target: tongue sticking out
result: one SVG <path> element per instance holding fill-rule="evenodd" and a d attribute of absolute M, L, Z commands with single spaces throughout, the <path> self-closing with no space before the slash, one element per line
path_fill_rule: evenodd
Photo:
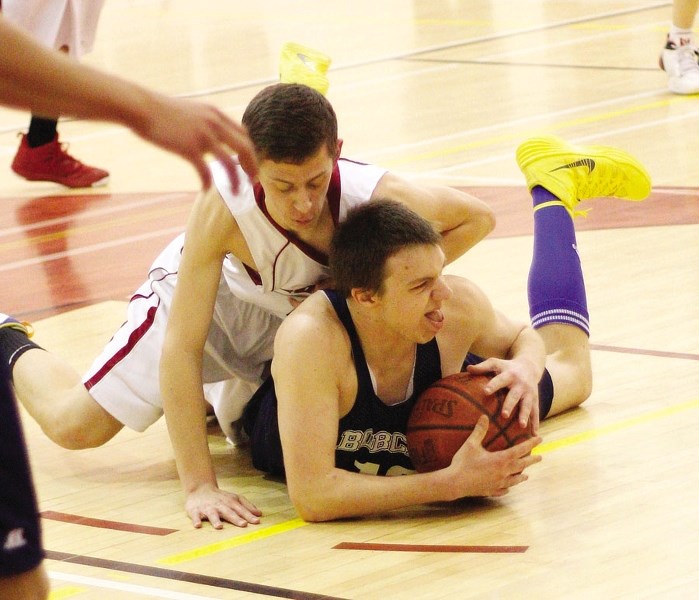
<path fill-rule="evenodd" d="M 444 319 L 444 317 L 443 313 L 439 310 L 435 310 L 430 312 L 425 315 L 427 319 L 428 319 L 434 323 L 442 323 Z"/>

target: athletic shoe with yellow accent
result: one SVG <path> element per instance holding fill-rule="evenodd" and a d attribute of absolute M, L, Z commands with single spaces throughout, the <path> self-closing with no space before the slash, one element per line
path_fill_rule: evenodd
<path fill-rule="evenodd" d="M 6 328 L 10 328 L 15 329 L 21 331 L 27 335 L 27 337 L 31 338 L 34 332 L 33 328 L 29 323 L 25 322 L 21 322 L 10 316 L 4 313 L 0 313 L 0 329 Z"/>
<path fill-rule="evenodd" d="M 642 165 L 631 155 L 623 150 L 606 146 L 573 146 L 554 136 L 544 136 L 529 139 L 520 145 L 516 153 L 516 159 L 520 169 L 525 176 L 529 190 L 538 185 L 546 189 L 560 199 L 571 215 L 585 214 L 586 211 L 575 211 L 580 200 L 599 197 L 615 197 L 621 199 L 635 201 L 643 200 L 650 194 L 651 188 L 650 176 Z"/>
<path fill-rule="evenodd" d="M 331 63 L 331 58 L 321 52 L 293 42 L 287 42 L 282 48 L 280 58 L 280 83 L 297 83 L 306 85 L 325 95 L 330 87 L 326 74 Z"/>

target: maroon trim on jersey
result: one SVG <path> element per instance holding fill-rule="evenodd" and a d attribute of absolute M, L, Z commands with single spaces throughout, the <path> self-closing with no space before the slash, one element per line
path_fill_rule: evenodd
<path fill-rule="evenodd" d="M 291 232 L 285 229 L 274 220 L 269 213 L 266 206 L 264 190 L 258 181 L 253 187 L 256 203 L 269 222 L 274 226 L 276 230 L 305 254 L 315 261 L 323 265 L 327 266 L 328 262 L 328 258 L 326 254 L 319 251 L 303 241 L 299 239 Z M 337 226 L 339 219 L 341 188 L 341 179 L 338 165 L 335 163 L 331 176 L 327 194 L 328 205 L 334 225 Z"/>
<path fill-rule="evenodd" d="M 90 390 L 94 385 L 98 384 L 105 375 L 117 364 L 130 353 L 131 350 L 149 330 L 153 324 L 160 301 L 158 305 L 150 307 L 147 313 L 145 320 L 136 329 L 132 331 L 125 345 L 121 348 L 88 380 L 84 384 L 87 390 Z M 143 296 L 134 296 L 132 300 L 137 297 L 145 298 Z"/>
<path fill-rule="evenodd" d="M 254 269 L 250 267 L 244 263 L 242 263 L 248 275 L 255 285 L 262 285 L 262 279 L 259 273 Z"/>
<path fill-rule="evenodd" d="M 338 164 L 336 163 L 332 173 L 327 196 L 330 210 L 334 225 L 337 226 L 339 222 L 340 201 L 341 193 L 341 178 Z"/>

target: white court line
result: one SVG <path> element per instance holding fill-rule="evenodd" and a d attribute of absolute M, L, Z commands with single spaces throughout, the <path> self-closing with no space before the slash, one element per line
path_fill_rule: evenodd
<path fill-rule="evenodd" d="M 394 146 L 370 152 L 367 156 L 375 157 L 418 148 L 436 143 L 446 142 L 466 137 L 471 139 L 479 135 L 502 130 L 507 130 L 518 127 L 527 126 L 540 121 L 549 121 L 573 114 L 605 108 L 619 104 L 626 105 L 634 101 L 650 98 L 667 96 L 667 92 L 663 90 L 651 90 L 582 105 L 578 105 L 555 111 L 549 111 L 512 120 L 504 121 L 481 127 L 462 130 L 452 133 Z"/>
<path fill-rule="evenodd" d="M 164 203 L 175 197 L 180 196 L 186 192 L 175 192 L 159 195 L 150 199 L 145 199 L 122 205 L 95 209 L 90 209 L 89 213 L 78 212 L 77 214 L 84 214 L 90 217 L 98 217 L 150 206 L 158 204 Z M 67 224 L 75 220 L 75 215 L 61 217 L 35 222 L 29 225 L 23 226 L 17 226 L 0 230 L 0 238 L 11 235 L 26 233 L 38 229 L 51 226 Z M 125 194 L 116 194 L 119 195 L 127 195 Z"/>
<path fill-rule="evenodd" d="M 670 3 L 666 1 L 626 9 L 591 15 L 517 29 L 501 31 L 479 37 L 463 38 L 452 42 L 419 48 L 349 63 L 334 65 L 331 71 L 347 70 L 379 63 L 406 59 L 421 55 L 455 48 L 467 45 L 475 45 L 485 42 L 562 27 L 603 19 L 660 8 L 668 7 Z M 225 86 L 189 93 L 186 97 L 231 91 L 252 85 L 265 85 L 276 82 L 276 78 L 264 78 L 230 86 Z"/>
<path fill-rule="evenodd" d="M 544 51 L 582 44 L 587 45 L 592 42 L 604 38 L 608 38 L 614 36 L 618 36 L 621 32 L 617 30 L 608 30 L 603 32 L 578 37 L 568 38 L 559 42 L 536 45 L 531 45 L 523 46 L 518 44 L 516 49 L 480 56 L 475 62 L 479 63 L 483 62 L 487 65 L 489 61 L 493 61 L 512 56 L 519 58 L 524 55 Z M 632 34 L 643 31 L 655 30 L 657 25 L 645 23 L 641 25 L 624 27 L 623 31 L 624 35 Z M 543 63 L 542 67 L 550 66 Z M 517 67 L 517 62 L 512 65 Z"/>
<path fill-rule="evenodd" d="M 612 129 L 608 129 L 594 134 L 584 136 L 567 138 L 568 141 L 575 144 L 591 141 L 595 141 L 604 138 L 642 129 L 648 129 L 656 125 L 664 125 L 668 123 L 682 120 L 699 115 L 699 110 L 674 117 L 664 117 L 660 119 L 630 126 Z M 419 175 L 429 175 L 433 176 L 454 171 L 459 169 L 488 164 L 504 160 L 510 160 L 514 161 L 514 156 L 512 152 L 496 155 L 492 155 L 486 158 L 464 162 L 454 165 L 424 172 Z M 513 133 L 512 137 L 522 138 L 522 133 L 515 134 Z"/>
<path fill-rule="evenodd" d="M 133 593 L 158 598 L 162 598 L 172 600 L 212 600 L 212 597 L 206 596 L 196 595 L 150 587 L 113 581 L 91 577 L 61 573 L 54 571 L 47 571 L 50 579 L 56 581 L 62 581 L 90 586 L 94 587 Z"/>
<path fill-rule="evenodd" d="M 173 227 L 143 234 L 136 236 L 121 238 L 107 242 L 80 247 L 72 250 L 64 251 L 0 265 L 0 272 L 8 271 L 46 263 L 63 258 L 76 256 L 125 245 L 129 245 L 133 243 L 162 236 L 182 233 L 182 227 Z"/>

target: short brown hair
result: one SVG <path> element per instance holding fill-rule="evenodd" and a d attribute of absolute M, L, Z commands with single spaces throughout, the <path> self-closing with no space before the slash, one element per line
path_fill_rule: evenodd
<path fill-rule="evenodd" d="M 387 260 L 403 248 L 418 245 L 441 245 L 442 237 L 429 222 L 400 202 L 388 199 L 370 201 L 349 211 L 347 217 L 338 227 L 333 237 L 329 258 L 330 269 L 335 289 L 348 298 L 353 288 L 360 288 L 381 293 L 385 277 L 385 268 Z"/>
<path fill-rule="evenodd" d="M 322 94 L 305 85 L 279 83 L 265 88 L 252 99 L 245 111 L 242 122 L 247 128 L 259 159 L 299 164 L 315 154 L 324 143 L 331 157 L 335 156 L 338 138 L 336 114 L 331 104 Z"/>

